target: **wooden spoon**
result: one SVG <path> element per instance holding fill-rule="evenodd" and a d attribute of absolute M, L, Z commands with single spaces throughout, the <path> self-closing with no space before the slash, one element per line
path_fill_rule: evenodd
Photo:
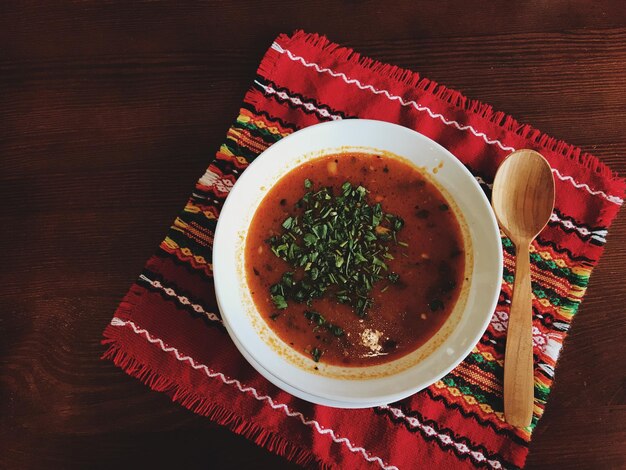
<path fill-rule="evenodd" d="M 506 421 L 517 427 L 527 427 L 531 422 L 534 405 L 534 389 L 532 327 L 532 294 L 531 290 L 529 248 L 531 243 L 548 222 L 554 207 L 554 179 L 549 164 L 540 153 L 525 149 L 513 152 L 501 164 L 495 176 L 492 195 L 492 205 L 501 228 L 516 246 L 516 256 L 514 286 L 508 323 L 504 370 L 504 409 Z"/>

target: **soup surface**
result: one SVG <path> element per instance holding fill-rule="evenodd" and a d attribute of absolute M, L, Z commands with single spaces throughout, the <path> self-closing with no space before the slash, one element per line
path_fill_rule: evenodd
<path fill-rule="evenodd" d="M 342 153 L 311 160 L 295 168 L 279 180 L 267 194 L 255 212 L 245 243 L 245 266 L 247 282 L 256 307 L 272 330 L 291 347 L 317 361 L 340 366 L 370 366 L 394 360 L 415 350 L 433 336 L 448 318 L 460 294 L 465 268 L 465 247 L 460 225 L 449 203 L 435 185 L 417 169 L 408 163 L 389 156 L 354 153 Z"/>

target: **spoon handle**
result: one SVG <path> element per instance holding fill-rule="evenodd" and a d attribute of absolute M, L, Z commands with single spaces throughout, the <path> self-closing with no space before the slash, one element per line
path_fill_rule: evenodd
<path fill-rule="evenodd" d="M 534 383 L 532 333 L 532 299 L 531 295 L 529 243 L 524 242 L 517 245 L 514 285 L 508 324 L 504 370 L 504 409 L 506 421 L 515 427 L 525 427 L 530 425 L 534 406 Z"/>

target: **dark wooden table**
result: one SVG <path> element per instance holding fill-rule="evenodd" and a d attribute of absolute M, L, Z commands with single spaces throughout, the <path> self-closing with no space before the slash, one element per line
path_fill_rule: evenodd
<path fill-rule="evenodd" d="M 626 9 L 622 1 L 448 2 L 313 1 L 309 2 L 169 2 L 85 1 L 35 2 L 22 0 L 0 4 L 0 223 L 2 238 L 0 297 L 0 467 L 14 469 L 43 468 L 83 468 L 290 467 L 284 461 L 186 411 L 100 359 L 100 336 L 120 299 L 158 243 L 223 138 L 266 48 L 277 34 L 298 28 L 321 32 L 368 55 L 412 69 L 491 104 L 555 136 L 583 147 L 626 176 Z M 566 343 L 548 409 L 536 431 L 527 468 L 623 468 L 626 464 L 626 332 L 624 274 L 626 267 L 626 219 L 622 214 L 611 230 L 604 257 L 594 274 L 584 303 Z"/>

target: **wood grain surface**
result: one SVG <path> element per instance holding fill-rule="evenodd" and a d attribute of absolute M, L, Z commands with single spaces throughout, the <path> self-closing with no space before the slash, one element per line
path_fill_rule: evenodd
<path fill-rule="evenodd" d="M 123 295 L 159 242 L 225 135 L 264 52 L 277 34 L 298 28 L 323 33 L 372 57 L 415 70 L 593 153 L 626 176 L 626 8 L 622 1 L 462 2 L 369 1 L 233 2 L 78 1 L 36 2 L 24 0 L 0 3 L 0 228 L 3 242 L 0 269 L 0 468 L 291 468 L 283 460 L 181 408 L 100 359 L 100 335 Z M 626 219 L 622 213 L 610 231 L 604 257 L 593 274 L 588 292 L 565 345 L 546 413 L 535 432 L 527 469 L 626 467 L 626 337 L 624 272 L 626 268 Z"/>

